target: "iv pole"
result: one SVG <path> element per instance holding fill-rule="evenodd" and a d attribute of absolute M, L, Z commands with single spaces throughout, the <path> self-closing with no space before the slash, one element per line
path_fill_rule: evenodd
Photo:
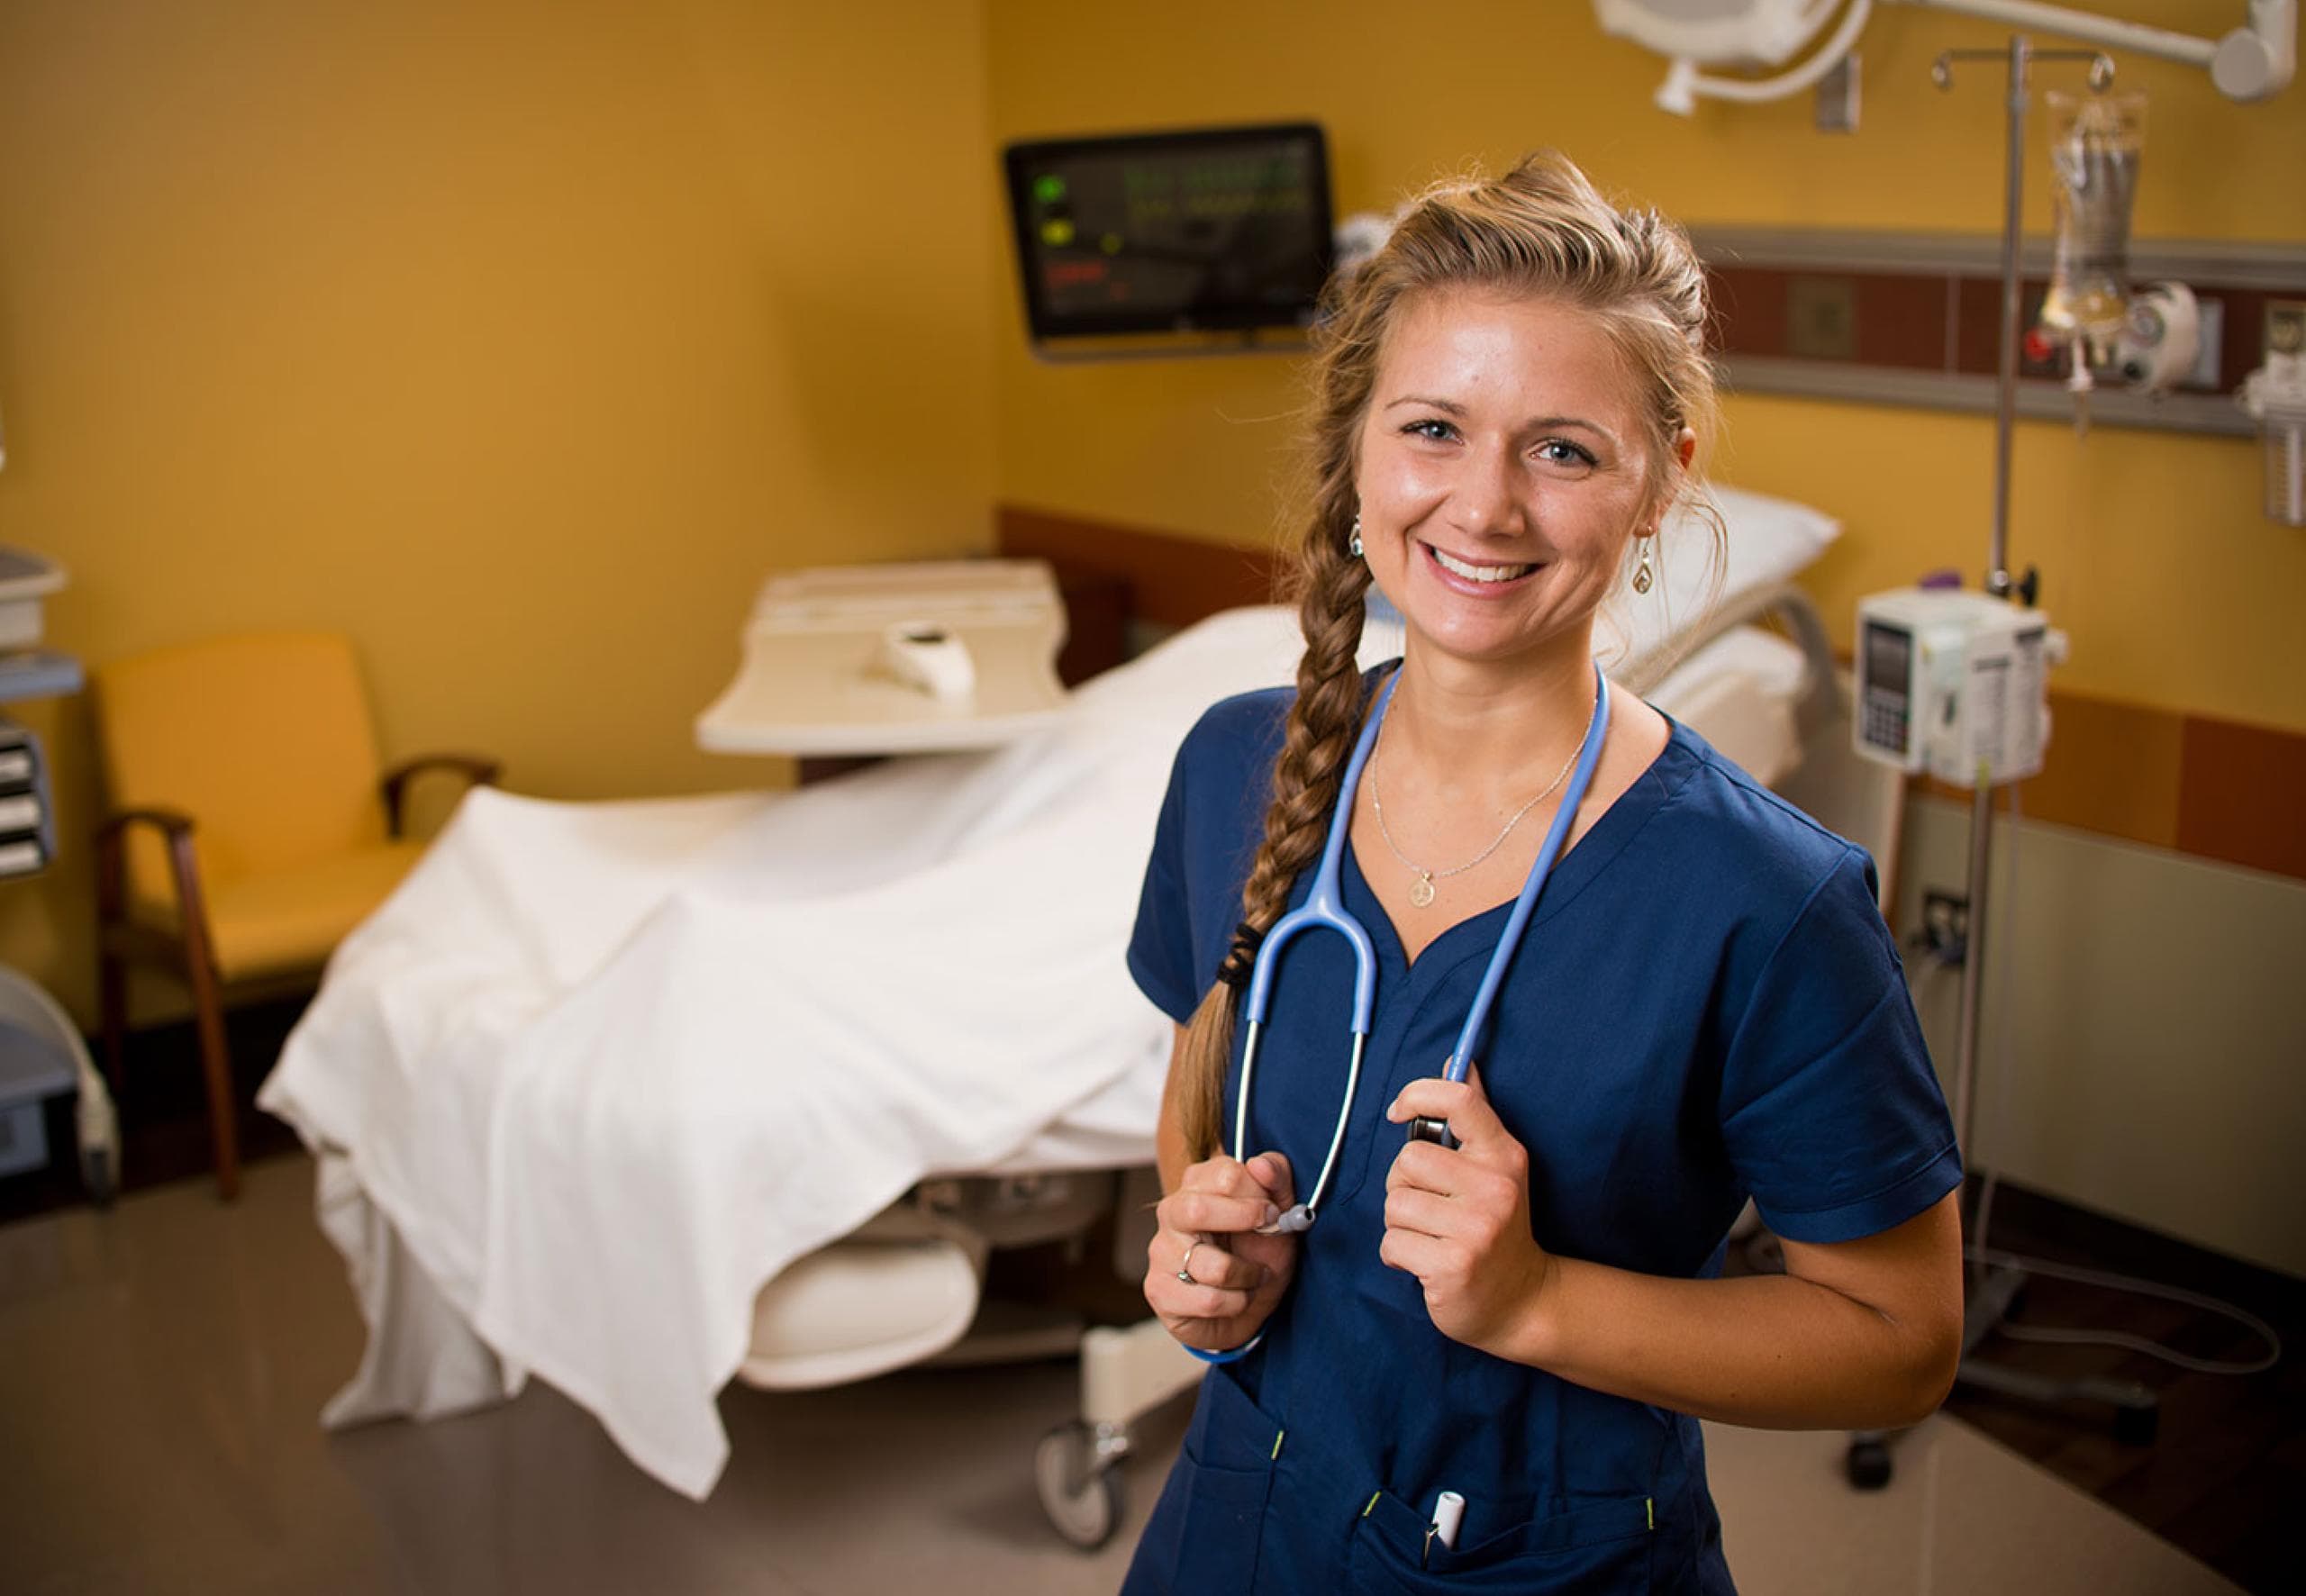
<path fill-rule="evenodd" d="M 2011 34 L 2007 50 L 1947 50 L 1930 68 L 1930 78 L 1945 91 L 1953 88 L 1953 61 L 2002 60 L 2010 67 L 2006 104 L 2006 173 L 2002 222 L 2002 360 L 1994 413 L 1994 519 L 1984 585 L 1990 595 L 2032 605 L 2036 578 L 2029 568 L 2022 581 L 2012 581 L 2009 566 L 2009 515 L 2011 512 L 2011 442 L 2018 418 L 2018 331 L 2022 296 L 2022 231 L 2025 227 L 2025 120 L 2031 94 L 2031 67 L 2039 60 L 2087 60 L 2093 90 L 2102 90 L 2115 78 L 2115 63 L 2102 50 L 2040 50 L 2023 34 Z M 2113 1404 L 2117 1436 L 2150 1440 L 2157 1419 L 2154 1393 L 2134 1379 L 2051 1378 L 1985 1361 L 1977 1351 L 2025 1285 L 2025 1271 L 1978 1263 L 1970 1274 L 1963 1309 L 1963 1361 L 1956 1382 L 2042 1405 L 2074 1400 Z M 1975 1145 L 1978 1048 L 1985 987 L 1985 919 L 1994 821 L 1994 788 L 1979 779 L 1969 806 L 1969 932 L 1963 947 L 1963 1002 L 1953 1084 L 1953 1114 L 1965 1154 Z M 1849 1442 L 1849 1479 L 1862 1485 L 1879 1485 L 1889 1478 L 1889 1458 L 1875 1435 L 1855 1435 Z"/>
<path fill-rule="evenodd" d="M 2014 592 L 2029 606 L 2035 599 L 2035 574 L 2029 570 L 2023 586 L 2015 585 L 2008 567 L 2009 517 L 2022 291 L 2022 212 L 2026 116 L 2030 96 L 2030 66 L 2037 59 L 2084 59 L 2092 62 L 2091 86 L 2102 90 L 2112 79 L 2113 65 L 2102 51 L 2035 49 L 2024 35 L 2012 35 L 2006 51 L 1956 50 L 1942 53 L 1932 67 L 1932 79 L 1942 90 L 1952 88 L 1954 61 L 1963 59 L 2004 60 L 2007 66 L 2005 205 L 2001 266 L 2001 314 L 1995 431 L 1994 492 L 1986 592 L 2006 601 Z M 1993 812 L 1993 786 L 1983 780 L 1975 786 L 1966 892 L 1968 927 L 1961 980 L 1955 1111 L 1963 1147 L 1971 1147 L 1975 1122 L 1975 1086 L 1982 1016 L 1983 960 Z"/>

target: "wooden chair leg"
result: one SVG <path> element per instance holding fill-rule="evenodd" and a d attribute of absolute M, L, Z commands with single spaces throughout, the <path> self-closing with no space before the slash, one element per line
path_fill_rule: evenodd
<path fill-rule="evenodd" d="M 124 1090 L 124 1040 L 126 1025 L 127 987 L 125 962 L 120 956 L 108 950 L 99 953 L 101 1034 L 104 1073 L 117 1110 Z"/>
<path fill-rule="evenodd" d="M 205 1076 L 219 1197 L 227 1202 L 236 1199 L 241 1186 L 237 1144 L 237 1111 L 218 980 L 203 949 L 195 949 L 189 973 L 203 1066 Z"/>

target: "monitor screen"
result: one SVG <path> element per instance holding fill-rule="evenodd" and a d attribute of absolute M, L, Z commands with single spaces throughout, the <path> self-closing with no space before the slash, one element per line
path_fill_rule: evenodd
<path fill-rule="evenodd" d="M 1003 153 L 1030 331 L 1035 340 L 1085 334 L 1302 326 L 1310 322 L 1330 263 L 1332 230 L 1324 140 L 1318 125 L 1278 125 L 1015 143 Z"/>

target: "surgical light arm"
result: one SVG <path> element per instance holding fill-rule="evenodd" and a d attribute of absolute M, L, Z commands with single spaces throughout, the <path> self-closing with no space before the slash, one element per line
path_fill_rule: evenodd
<path fill-rule="evenodd" d="M 1786 97 L 1816 86 L 1849 55 L 1870 17 L 1874 0 L 1851 0 L 1840 23 L 1826 45 L 1802 64 L 1768 78 L 1750 79 L 1720 77 L 1701 73 L 1689 58 L 1676 58 L 1654 98 L 1660 108 L 1684 116 L 1694 113 L 1696 98 L 1702 96 L 1748 103 L 1760 103 Z"/>
<path fill-rule="evenodd" d="M 2248 0 L 2247 23 L 2216 41 L 2033 0 L 1888 0 L 1899 4 L 1972 16 L 2192 65 L 2209 71 L 2216 87 L 2231 99 L 2246 102 L 2267 98 L 2289 85 L 2295 69 L 2296 0 Z M 1750 103 L 1783 98 L 1811 87 L 1850 54 L 1870 17 L 1874 0 L 1851 0 L 1835 32 L 1824 45 L 1803 63 L 1775 77 L 1749 79 L 1706 75 L 1688 57 L 1676 58 L 1655 98 L 1661 108 L 1683 115 L 1692 114 L 1700 96 Z"/>
<path fill-rule="evenodd" d="M 2248 22 L 2216 41 L 2030 0 L 1890 0 L 1893 4 L 1951 12 L 2047 32 L 2208 69 L 2217 88 L 2231 99 L 2246 102 L 2267 98 L 2287 86 L 2294 73 L 2296 0 L 2247 0 Z"/>

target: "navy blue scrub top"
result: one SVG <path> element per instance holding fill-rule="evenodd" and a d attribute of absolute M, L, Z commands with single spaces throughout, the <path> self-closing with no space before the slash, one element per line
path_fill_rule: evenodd
<path fill-rule="evenodd" d="M 1771 1229 L 1790 1239 L 1830 1244 L 1875 1234 L 1924 1211 L 1960 1182 L 1956 1140 L 1863 852 L 1821 829 L 1676 724 L 1665 751 L 1556 866 L 1496 1003 L 1481 1075 L 1503 1124 L 1529 1148 L 1532 1228 L 1549 1251 L 1654 1275 L 1707 1279 L 1720 1273 L 1728 1229 L 1750 1194 Z M 1431 1326 L 1415 1278 L 1378 1261 L 1386 1174 L 1404 1137 L 1383 1110 L 1411 1079 L 1439 1074 L 1511 908 L 1502 904 L 1448 929 L 1411 965 L 1348 846 L 1342 891 L 1378 953 L 1378 992 L 1364 1075 L 1330 1195 L 1304 1240 L 1295 1283 L 1249 1357 L 1212 1371 L 1125 1589 L 1133 1591 L 1730 1591 L 1694 1419 L 1593 1391 L 1453 1342 Z M 1128 961 L 1141 989 L 1182 1024 L 1205 994 L 1238 923 L 1291 694 L 1279 690 L 1235 697 L 1211 709 L 1181 747 L 1159 821 Z M 1331 1134 L 1348 1057 L 1353 965 L 1342 938 L 1307 932 L 1284 949 L 1261 1047 L 1247 1147 L 1287 1154 L 1304 1196 Z M 1423 1544 L 1436 1494 L 1448 1489 L 1468 1501 L 1456 1551 Z M 1240 1063 L 1239 1035 L 1223 1100 L 1230 1115 Z"/>

